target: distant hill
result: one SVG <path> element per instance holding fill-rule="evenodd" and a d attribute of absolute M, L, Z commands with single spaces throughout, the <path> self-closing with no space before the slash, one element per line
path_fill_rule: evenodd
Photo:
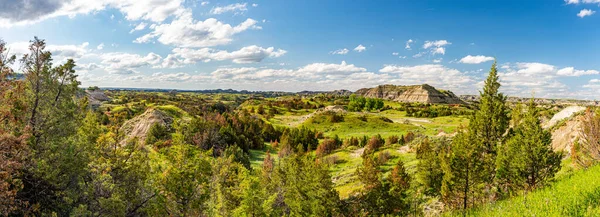
<path fill-rule="evenodd" d="M 302 91 L 297 93 L 297 94 L 302 95 L 313 95 L 318 94 L 335 95 L 344 96 L 348 96 L 352 94 L 352 92 L 348 90 L 342 89 L 342 90 L 324 91 Z"/>
<path fill-rule="evenodd" d="M 600 105 L 600 102 L 595 100 L 588 100 L 566 99 L 554 99 L 538 98 L 534 98 L 534 102 L 538 104 L 561 105 L 569 105 L 592 106 L 596 106 Z M 480 95 L 462 95 L 458 97 L 465 102 L 479 102 L 480 98 Z M 519 102 L 523 103 L 527 103 L 532 98 L 523 97 L 519 97 L 509 96 L 506 101 L 515 103 Z"/>
<path fill-rule="evenodd" d="M 406 86 L 398 85 L 389 85 L 382 85 L 372 88 L 363 88 L 356 91 L 355 94 L 366 97 L 374 98 L 378 98 L 402 102 L 419 102 L 424 103 L 447 104 L 463 104 L 465 103 L 450 91 L 444 90 L 439 90 L 427 84 Z"/>

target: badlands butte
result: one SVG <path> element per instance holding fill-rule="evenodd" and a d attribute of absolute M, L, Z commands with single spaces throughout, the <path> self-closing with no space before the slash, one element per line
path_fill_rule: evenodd
<path fill-rule="evenodd" d="M 427 84 L 415 85 L 398 85 L 387 84 L 369 88 L 361 88 L 354 92 L 346 90 L 339 90 L 324 92 L 304 91 L 299 94 L 322 93 L 340 95 L 347 95 L 354 94 L 370 98 L 378 98 L 395 101 L 413 103 L 413 102 L 437 104 L 462 104 L 479 101 L 479 95 L 455 95 L 452 91 L 439 89 Z M 591 106 L 595 106 L 600 105 L 600 101 L 594 100 L 560 99 L 555 99 L 535 98 L 534 100 L 537 104 L 556 105 L 568 105 Z M 512 103 L 521 102 L 528 102 L 531 98 L 508 96 L 507 101 Z"/>

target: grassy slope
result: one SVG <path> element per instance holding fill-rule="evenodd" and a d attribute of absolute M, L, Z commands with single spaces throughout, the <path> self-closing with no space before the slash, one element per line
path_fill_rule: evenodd
<path fill-rule="evenodd" d="M 586 170 L 580 170 L 575 172 L 571 175 L 565 175 L 553 185 L 528 194 L 529 195 L 515 197 L 510 199 L 481 207 L 477 209 L 471 210 L 466 214 L 469 216 L 600 216 L 600 164 Z M 461 216 L 463 213 L 449 213 L 448 216 Z"/>
<path fill-rule="evenodd" d="M 419 128 L 414 125 L 399 123 L 390 123 L 383 120 L 379 117 L 375 115 L 367 115 L 367 121 L 359 120 L 360 114 L 356 113 L 348 113 L 344 115 L 344 122 L 333 123 L 328 120 L 326 116 L 322 115 L 316 115 L 304 122 L 302 125 L 311 129 L 315 129 L 322 132 L 327 136 L 332 136 L 337 135 L 343 138 L 348 137 L 361 137 L 365 135 L 368 136 L 379 134 L 385 137 L 396 135 L 405 134 L 410 131 L 415 131 Z"/>

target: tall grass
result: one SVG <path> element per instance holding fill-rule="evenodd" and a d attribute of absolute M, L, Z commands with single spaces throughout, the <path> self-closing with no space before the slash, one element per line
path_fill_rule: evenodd
<path fill-rule="evenodd" d="M 545 217 L 554 216 L 600 216 L 600 164 L 591 168 L 574 172 L 572 175 L 564 177 L 551 186 L 527 194 L 477 208 L 471 210 L 467 212 L 467 216 L 541 216 Z M 449 216 L 462 216 L 462 212 L 455 212 L 446 214 Z"/>

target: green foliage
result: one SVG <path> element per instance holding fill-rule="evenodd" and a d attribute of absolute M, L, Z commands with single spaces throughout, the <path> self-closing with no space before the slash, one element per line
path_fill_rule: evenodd
<path fill-rule="evenodd" d="M 295 148 L 300 146 L 302 149 L 295 149 L 295 151 L 300 151 L 315 150 L 319 142 L 317 136 L 316 138 L 317 132 L 305 127 L 299 128 L 288 128 L 284 129 L 283 133 L 280 140 L 280 144 L 282 147 L 287 146 Z"/>
<path fill-rule="evenodd" d="M 349 98 L 349 102 L 347 107 L 349 112 L 350 111 L 373 111 L 380 110 L 384 107 L 384 103 L 382 99 L 370 98 L 361 97 L 354 94 L 352 94 Z"/>
<path fill-rule="evenodd" d="M 153 180 L 156 191 L 156 199 L 152 201 L 147 211 L 152 215 L 175 215 L 180 216 L 197 215 L 201 215 L 206 208 L 205 203 L 210 196 L 209 183 L 212 172 L 209 158 L 199 150 L 193 146 L 182 144 L 176 144 L 168 148 L 160 150 L 165 160 L 164 164 L 158 164 L 153 170 L 157 171 Z"/>
<path fill-rule="evenodd" d="M 422 186 L 423 190 L 426 195 L 435 196 L 439 196 L 441 191 L 442 185 L 442 178 L 444 177 L 444 173 L 442 169 L 441 161 L 442 153 L 442 143 L 433 142 L 428 139 L 424 139 L 418 144 L 417 149 L 416 158 L 419 160 L 417 164 L 417 171 L 416 176 L 418 183 Z"/>
<path fill-rule="evenodd" d="M 600 166 L 594 166 L 584 170 L 577 171 L 572 175 L 560 180 L 548 187 L 536 190 L 510 199 L 468 210 L 464 215 L 462 212 L 456 212 L 446 213 L 445 216 L 503 216 L 598 216 L 600 209 L 598 202 L 600 199 Z"/>
<path fill-rule="evenodd" d="M 552 145 L 551 134 L 542 128 L 539 119 L 539 114 L 532 98 L 526 114 L 521 118 L 521 121 L 513 121 L 518 124 L 514 129 L 514 134 L 506 143 L 499 147 L 499 154 L 497 160 L 497 178 L 502 186 L 511 191 L 524 188 L 530 190 L 543 186 L 554 177 L 555 173 L 559 171 L 561 166 L 562 153 L 557 153 L 552 150 Z"/>
<path fill-rule="evenodd" d="M 442 189 L 442 194 L 444 202 L 452 207 L 456 208 L 460 207 L 464 210 L 468 207 L 492 198 L 495 193 L 493 189 L 494 187 L 496 165 L 497 147 L 503 141 L 509 125 L 508 110 L 506 103 L 506 98 L 503 94 L 498 92 L 500 85 L 495 61 L 485 82 L 483 90 L 480 94 L 481 100 L 479 108 L 471 118 L 468 127 L 460 132 L 454 139 L 452 146 L 445 155 L 442 162 L 444 170 L 444 179 Z"/>
<path fill-rule="evenodd" d="M 155 143 L 159 141 L 160 140 L 164 140 L 169 139 L 170 134 L 167 128 L 162 124 L 158 123 L 154 123 L 150 128 L 147 135 L 145 143 L 146 144 L 150 145 Z"/>
<path fill-rule="evenodd" d="M 408 204 L 406 194 L 410 186 L 410 177 L 405 171 L 404 165 L 401 160 L 394 168 L 391 175 L 387 179 L 383 179 L 383 175 L 379 169 L 380 165 L 372 155 L 364 155 L 362 165 L 356 171 L 356 175 L 364 187 L 358 192 L 358 196 L 352 197 L 347 200 L 351 202 L 350 212 L 358 212 L 357 215 L 379 216 L 389 214 L 398 214 L 407 213 L 408 209 Z"/>

